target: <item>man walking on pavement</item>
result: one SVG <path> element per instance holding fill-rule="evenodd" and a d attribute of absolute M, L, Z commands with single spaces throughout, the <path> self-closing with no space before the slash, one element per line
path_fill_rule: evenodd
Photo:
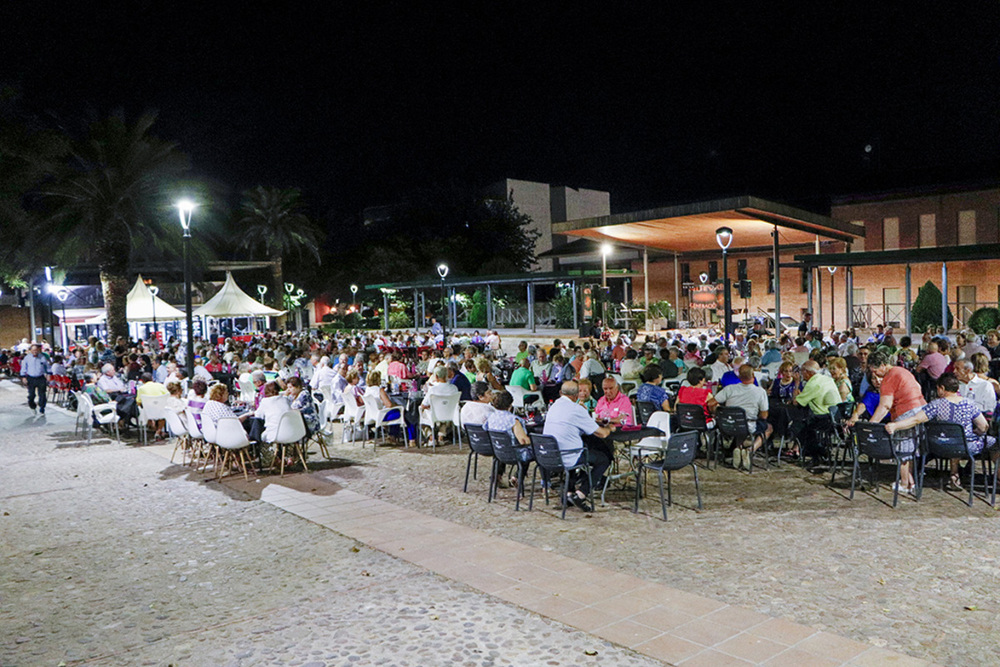
<path fill-rule="evenodd" d="M 36 408 L 36 391 L 38 395 L 37 401 L 40 414 L 44 416 L 47 399 L 48 376 L 50 365 L 48 359 L 41 354 L 39 345 L 35 343 L 30 346 L 28 354 L 23 358 L 21 368 L 22 383 L 28 388 L 28 405 L 34 412 Z"/>

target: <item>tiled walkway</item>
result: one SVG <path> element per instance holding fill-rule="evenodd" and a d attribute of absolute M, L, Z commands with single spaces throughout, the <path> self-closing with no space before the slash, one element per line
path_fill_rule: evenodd
<path fill-rule="evenodd" d="M 672 664 L 687 666 L 765 665 L 802 667 L 836 665 L 870 666 L 897 665 L 914 666 L 931 664 L 925 661 L 686 592 L 508 540 L 346 490 L 332 483 L 311 479 L 324 487 L 313 493 L 299 491 L 272 480 L 262 491 L 262 500 L 387 553 L 547 617 Z"/>

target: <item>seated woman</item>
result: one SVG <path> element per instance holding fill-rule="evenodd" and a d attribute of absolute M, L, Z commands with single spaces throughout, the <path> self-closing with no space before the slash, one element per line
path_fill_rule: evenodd
<path fill-rule="evenodd" d="M 797 388 L 801 388 L 794 375 L 794 364 L 790 361 L 783 361 L 779 368 L 777 377 L 771 384 L 769 395 L 770 398 L 779 400 L 784 403 L 791 402 L 795 393 Z"/>
<path fill-rule="evenodd" d="M 219 420 L 225 418 L 238 418 L 242 422 L 246 420 L 252 413 L 248 412 L 238 416 L 228 405 L 229 394 L 227 386 L 223 383 L 216 383 L 209 388 L 208 393 L 208 399 L 201 413 L 201 423 L 204 424 L 208 419 L 213 425 L 217 426 Z"/>
<path fill-rule="evenodd" d="M 402 354 L 398 351 L 394 351 L 391 356 L 391 360 L 387 366 L 387 376 L 396 378 L 400 380 L 404 380 L 409 379 L 410 376 L 407 368 L 402 359 Z"/>
<path fill-rule="evenodd" d="M 706 421 L 710 427 L 714 425 L 712 414 L 717 406 L 716 402 L 707 384 L 707 375 L 701 367 L 694 367 L 688 370 L 687 377 L 688 385 L 683 386 L 678 390 L 677 403 L 700 405 L 703 409 Z"/>
<path fill-rule="evenodd" d="M 187 402 L 183 399 L 181 385 L 177 382 L 171 382 L 166 385 L 168 396 L 166 404 L 166 409 L 174 412 L 180 417 L 182 424 L 186 426 L 186 416 Z"/>
<path fill-rule="evenodd" d="M 933 420 L 962 425 L 969 452 L 973 455 L 977 455 L 987 446 L 992 447 L 995 443 L 993 436 L 985 436 L 988 426 L 986 419 L 972 401 L 958 395 L 960 383 L 955 375 L 950 373 L 943 373 L 936 381 L 938 398 L 925 405 L 913 416 L 886 424 L 886 431 L 890 434 L 898 430 L 910 428 L 918 424 Z M 951 459 L 951 490 L 962 490 L 958 469 L 962 459 Z"/>
<path fill-rule="evenodd" d="M 317 432 L 320 428 L 319 419 L 313 402 L 311 393 L 299 377 L 295 376 L 286 379 L 286 394 L 291 402 L 291 408 L 300 412 L 306 425 L 307 429 L 310 434 Z"/>
<path fill-rule="evenodd" d="M 520 419 L 513 414 L 513 397 L 507 390 L 493 392 L 492 404 L 494 411 L 488 415 L 484 424 L 484 428 L 489 431 L 506 432 L 510 434 L 515 445 L 519 445 L 523 447 L 530 447 L 531 442 Z M 512 476 L 509 481 L 505 478 L 506 466 L 500 463 L 497 473 L 499 487 L 504 488 L 516 484 L 516 477 Z M 528 462 L 521 462 L 522 475 L 527 473 Z"/>
<path fill-rule="evenodd" d="M 287 397 L 281 395 L 279 385 L 272 381 L 265 384 L 263 397 L 254 413 L 255 417 L 264 419 L 264 428 L 260 438 L 265 442 L 274 442 L 277 435 L 279 422 L 282 414 L 292 409 Z"/>
<path fill-rule="evenodd" d="M 660 386 L 662 382 L 663 376 L 661 367 L 656 364 L 651 364 L 642 370 L 641 377 L 643 384 L 639 386 L 636 395 L 636 402 L 648 402 L 657 406 L 657 410 L 670 411 L 670 402 L 668 393 Z M 705 371 L 701 371 L 703 378 Z"/>
<path fill-rule="evenodd" d="M 477 376 L 477 381 L 484 381 L 488 383 L 495 392 L 504 391 L 504 387 L 495 376 L 492 370 L 492 366 L 489 360 L 485 357 L 481 357 L 476 360 Z"/>
<path fill-rule="evenodd" d="M 377 400 L 381 408 L 390 408 L 395 406 L 385 390 L 381 385 L 382 376 L 379 370 L 372 370 L 368 375 L 366 381 L 367 385 L 364 391 L 363 395 L 373 397 Z"/>
<path fill-rule="evenodd" d="M 596 399 L 592 396 L 593 390 L 593 384 L 588 378 L 582 378 L 578 380 L 579 392 L 576 402 L 585 408 L 589 413 L 593 413 L 597 403 Z"/>
<path fill-rule="evenodd" d="M 848 371 L 846 361 L 843 357 L 834 357 L 828 361 L 828 369 L 835 382 L 841 398 L 841 402 L 853 402 L 852 386 L 848 376 Z"/>
<path fill-rule="evenodd" d="M 630 347 L 626 352 L 620 368 L 620 373 L 623 381 L 634 381 L 638 380 L 643 367 L 637 359 L 638 355 L 635 349 Z"/>
<path fill-rule="evenodd" d="M 197 378 L 192 382 L 192 386 L 187 398 L 187 411 L 194 416 L 196 422 L 201 428 L 201 414 L 206 404 L 207 400 L 208 385 L 202 378 Z"/>

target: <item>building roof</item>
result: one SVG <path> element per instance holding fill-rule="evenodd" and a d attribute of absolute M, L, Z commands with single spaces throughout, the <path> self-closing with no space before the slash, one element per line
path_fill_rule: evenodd
<path fill-rule="evenodd" d="M 981 244 L 977 245 L 949 246 L 926 248 L 915 248 L 862 252 L 796 255 L 795 260 L 802 263 L 805 267 L 820 266 L 849 266 L 892 265 L 926 263 L 936 263 L 960 261 L 991 260 L 1000 259 L 1000 244 Z"/>
<path fill-rule="evenodd" d="M 863 227 L 782 204 L 750 196 L 744 196 L 664 207 L 655 209 L 553 223 L 553 232 L 568 235 L 684 253 L 717 249 L 714 230 L 724 226 L 733 229 L 732 250 L 748 247 L 759 247 L 771 244 L 774 227 L 780 227 L 780 242 L 784 245 L 813 241 L 816 236 L 848 242 L 865 235 Z"/>
<path fill-rule="evenodd" d="M 562 282 L 578 281 L 594 277 L 594 272 L 572 271 L 568 272 L 545 272 L 525 273 L 448 278 L 445 282 L 448 287 L 462 287 L 481 286 L 487 284 L 552 284 Z M 366 285 L 364 289 L 390 289 L 394 290 L 411 289 L 427 289 L 441 287 L 442 281 L 438 278 L 420 278 L 407 281 Z M 609 271 L 609 277 L 618 278 L 636 276 L 641 276 L 641 274 L 628 271 L 615 270 L 613 274 Z"/>

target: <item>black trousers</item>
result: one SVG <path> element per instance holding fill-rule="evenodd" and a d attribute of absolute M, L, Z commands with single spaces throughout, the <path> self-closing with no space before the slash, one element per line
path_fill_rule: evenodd
<path fill-rule="evenodd" d="M 586 495 L 590 493 L 592 483 L 597 486 L 601 485 L 604 476 L 611 463 L 613 455 L 613 444 L 608 440 L 591 435 L 583 435 L 582 438 L 586 449 L 584 453 L 591 468 L 591 473 L 589 478 L 585 470 L 580 469 L 573 472 L 570 482 L 572 487 L 577 488 Z"/>
<path fill-rule="evenodd" d="M 28 401 L 29 406 L 33 411 L 36 406 L 36 391 L 37 393 L 37 405 L 43 412 L 47 403 L 47 381 L 45 376 L 32 377 L 27 375 Z"/>

